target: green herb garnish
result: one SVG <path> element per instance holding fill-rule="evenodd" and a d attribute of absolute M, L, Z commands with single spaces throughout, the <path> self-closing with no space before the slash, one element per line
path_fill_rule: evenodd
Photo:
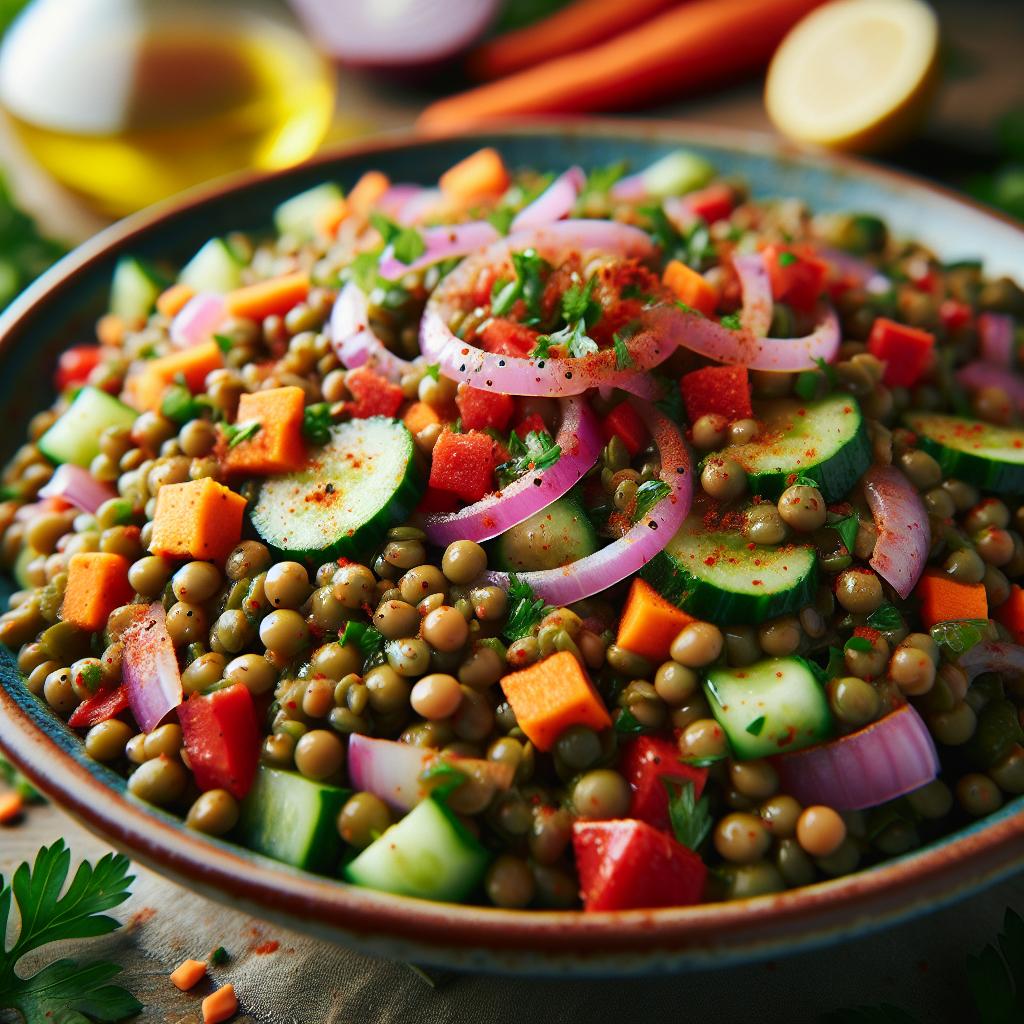
<path fill-rule="evenodd" d="M 790 266 L 798 262 L 798 257 L 793 253 L 786 251 L 782 251 L 778 253 L 777 260 L 779 266 L 784 267 Z"/>
<path fill-rule="evenodd" d="M 843 655 L 843 651 L 833 645 L 828 648 L 828 661 L 824 671 L 828 680 L 833 679 L 846 674 L 845 669 L 845 661 Z"/>
<path fill-rule="evenodd" d="M 881 632 L 889 632 L 899 630 L 903 624 L 903 617 L 897 608 L 891 602 L 884 602 L 876 610 L 869 614 L 867 621 L 868 626 Z"/>
<path fill-rule="evenodd" d="M 426 243 L 420 231 L 413 227 L 399 225 L 379 212 L 373 212 L 370 216 L 370 221 L 380 234 L 386 244 L 391 246 L 394 257 L 400 262 L 406 265 L 413 264 L 426 250 Z"/>
<path fill-rule="evenodd" d="M 214 339 L 222 353 L 227 353 L 231 351 L 234 346 L 234 340 L 230 337 L 226 335 L 218 333 L 213 334 Z"/>
<path fill-rule="evenodd" d="M 646 517 L 652 508 L 671 493 L 671 487 L 664 481 L 657 479 L 642 482 L 637 489 L 635 498 L 636 502 L 633 512 L 633 522 L 638 522 Z"/>
<path fill-rule="evenodd" d="M 844 645 L 844 651 L 854 651 L 862 653 L 869 653 L 873 651 L 873 646 L 870 640 L 865 637 L 856 635 L 849 638 Z"/>
<path fill-rule="evenodd" d="M 525 582 L 516 573 L 509 573 L 508 593 L 511 604 L 511 611 L 502 634 L 508 641 L 514 641 L 531 634 L 534 628 L 553 609 L 541 599 L 537 597 L 529 583 Z"/>
<path fill-rule="evenodd" d="M 551 266 L 533 249 L 527 249 L 520 252 L 513 252 L 510 257 L 516 275 L 515 280 L 506 283 L 496 295 L 492 294 L 491 312 L 496 316 L 503 316 L 510 312 L 517 301 L 522 300 L 527 310 L 527 318 L 523 321 L 528 325 L 537 325 L 542 319 L 541 301 L 544 293 L 546 276 Z"/>
<path fill-rule="evenodd" d="M 514 431 L 510 437 L 509 451 L 512 458 L 495 468 L 501 486 L 505 486 L 528 473 L 534 471 L 547 469 L 556 464 L 561 455 L 561 447 L 557 445 L 546 431 L 529 431 L 524 442 Z"/>
<path fill-rule="evenodd" d="M 929 631 L 934 642 L 954 656 L 961 655 L 986 638 L 990 625 L 989 620 L 975 619 L 953 620 L 936 623 Z"/>
<path fill-rule="evenodd" d="M 593 274 L 584 285 L 576 284 L 569 287 L 563 295 L 561 301 L 561 315 L 567 324 L 560 331 L 538 338 L 538 347 L 546 341 L 548 350 L 552 344 L 564 347 L 571 358 L 580 358 L 598 351 L 600 346 L 585 333 L 600 318 L 602 311 L 600 303 L 592 297 L 597 281 L 597 276 Z"/>
<path fill-rule="evenodd" d="M 179 425 L 184 424 L 200 417 L 205 409 L 209 407 L 209 400 L 204 396 L 194 397 L 188 387 L 181 383 L 172 383 L 165 391 L 161 403 L 161 414 L 166 418 Z"/>
<path fill-rule="evenodd" d="M 627 346 L 626 339 L 622 337 L 621 332 L 616 332 L 613 336 L 613 343 L 615 355 L 616 370 L 624 370 L 633 368 L 635 364 Z"/>
<path fill-rule="evenodd" d="M 367 658 L 377 655 L 383 650 L 385 639 L 382 633 L 373 626 L 353 620 L 348 620 L 338 642 L 343 645 L 350 644 L 355 644 Z"/>
<path fill-rule="evenodd" d="M 766 721 L 765 716 L 759 716 L 753 720 L 746 726 L 745 731 L 754 736 L 759 736 L 763 730 Z"/>
<path fill-rule="evenodd" d="M 720 317 L 720 324 L 730 330 L 737 331 L 742 329 L 740 317 L 738 313 L 733 313 Z"/>
<path fill-rule="evenodd" d="M 303 415 L 302 434 L 309 442 L 315 445 L 324 445 L 331 439 L 331 428 L 334 421 L 332 416 L 330 403 L 321 402 L 305 407 Z"/>
<path fill-rule="evenodd" d="M 688 780 L 684 781 L 670 776 L 662 776 L 661 780 L 668 793 L 669 799 L 669 816 L 675 838 L 683 845 L 694 851 L 704 842 L 711 830 L 712 820 L 707 797 L 696 798 L 693 782 Z"/>
<path fill-rule="evenodd" d="M 211 952 L 208 961 L 211 966 L 221 966 L 228 961 L 229 955 L 227 951 L 223 946 L 219 946 Z"/>
<path fill-rule="evenodd" d="M 419 778 L 421 782 L 432 782 L 438 780 L 436 784 L 430 787 L 431 795 L 443 801 L 455 790 L 465 783 L 468 778 L 467 774 L 454 766 L 446 760 L 438 759 L 421 772 Z"/>
<path fill-rule="evenodd" d="M 624 708 L 619 711 L 615 718 L 613 727 L 615 732 L 621 735 L 639 735 L 645 732 L 646 728 L 635 716 L 629 708 Z"/>
<path fill-rule="evenodd" d="M 244 442 L 252 439 L 262 428 L 261 422 L 257 420 L 253 420 L 238 424 L 228 425 L 224 428 L 228 443 L 228 448 L 232 449 Z"/>
<path fill-rule="evenodd" d="M 110 962 L 95 962 L 83 965 L 68 959 L 55 960 L 28 977 L 14 969 L 23 957 L 56 941 L 88 938 L 108 934 L 120 927 L 119 921 L 102 913 L 126 901 L 133 878 L 127 874 L 129 863 L 123 855 L 107 854 L 94 865 L 84 860 L 79 866 L 70 885 L 62 895 L 72 858 L 62 839 L 39 850 L 33 865 L 21 863 L 8 886 L 0 878 L 0 1008 L 16 1010 L 30 1024 L 45 1021 L 79 1024 L 92 1021 L 115 1022 L 137 1014 L 143 1007 L 126 989 L 109 983 L 122 969 Z M 17 904 L 20 922 L 14 942 L 8 949 L 5 941 L 12 902 Z"/>
<path fill-rule="evenodd" d="M 836 531 L 839 535 L 847 551 L 852 554 L 859 528 L 859 515 L 854 512 L 849 515 L 828 523 L 828 527 Z M 809 486 L 818 487 L 817 481 L 811 481 Z"/>
<path fill-rule="evenodd" d="M 627 166 L 625 161 L 618 162 L 592 169 L 587 175 L 581 195 L 581 201 L 593 196 L 603 196 L 607 194 L 615 183 L 624 176 Z"/>

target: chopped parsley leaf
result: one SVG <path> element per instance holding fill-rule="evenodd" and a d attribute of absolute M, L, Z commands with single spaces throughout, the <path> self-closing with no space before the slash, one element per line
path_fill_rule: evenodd
<path fill-rule="evenodd" d="M 319 402 L 306 407 L 303 414 L 302 435 L 314 445 L 325 445 L 330 439 L 330 429 L 333 424 L 330 402 Z"/>
<path fill-rule="evenodd" d="M 670 776 L 662 776 L 662 782 L 668 792 L 669 800 L 669 817 L 676 840 L 694 852 L 704 841 L 712 829 L 712 818 L 707 797 L 696 798 L 694 783 L 689 780 L 684 781 Z"/>
<path fill-rule="evenodd" d="M 798 257 L 793 253 L 786 251 L 780 251 L 777 257 L 778 264 L 783 267 L 788 267 L 798 262 Z"/>
<path fill-rule="evenodd" d="M 622 336 L 621 332 L 616 332 L 613 336 L 613 343 L 615 355 L 616 370 L 623 370 L 633 368 L 635 363 L 628 349 L 626 341 Z"/>
<path fill-rule="evenodd" d="M 657 504 L 671 493 L 671 487 L 663 480 L 658 479 L 642 482 L 637 489 L 633 517 L 635 522 L 641 521 L 651 510 Z"/>
<path fill-rule="evenodd" d="M 524 442 L 513 431 L 510 440 L 509 451 L 513 458 L 495 468 L 501 486 L 506 486 L 515 480 L 532 471 L 547 469 L 556 464 L 561 455 L 561 449 L 546 431 L 529 431 Z M 512 442 L 511 438 L 515 438 L 518 443 Z"/>
<path fill-rule="evenodd" d="M 253 438 L 262 428 L 261 422 L 257 420 L 253 420 L 240 424 L 225 425 L 225 432 L 228 442 L 228 448 L 232 449 L 240 444 Z"/>
<path fill-rule="evenodd" d="M 742 328 L 740 317 L 738 313 L 721 316 L 720 322 L 722 326 L 730 330 L 737 331 Z"/>
<path fill-rule="evenodd" d="M 508 591 L 511 607 L 511 611 L 502 634 L 508 641 L 514 641 L 529 635 L 551 609 L 542 599 L 537 597 L 529 583 L 525 582 L 516 573 L 510 573 Z"/>

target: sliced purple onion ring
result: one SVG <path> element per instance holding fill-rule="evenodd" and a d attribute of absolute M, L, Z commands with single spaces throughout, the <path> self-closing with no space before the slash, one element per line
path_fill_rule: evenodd
<path fill-rule="evenodd" d="M 58 466 L 50 480 L 37 492 L 40 498 L 60 498 L 86 513 L 95 513 L 104 502 L 117 497 L 117 492 L 113 487 L 96 479 L 88 470 L 73 464 L 68 463 Z"/>
<path fill-rule="evenodd" d="M 151 732 L 182 702 L 183 696 L 181 677 L 174 646 L 167 629 L 163 605 L 155 601 L 123 634 L 122 676 L 127 687 L 129 703 L 135 720 L 144 732 Z"/>
<path fill-rule="evenodd" d="M 172 319 L 169 330 L 172 345 L 178 348 L 189 348 L 208 342 L 226 317 L 225 302 L 223 295 L 202 292 L 193 296 Z"/>
<path fill-rule="evenodd" d="M 977 329 L 980 353 L 984 361 L 1008 368 L 1013 367 L 1015 360 L 1015 322 L 1011 315 L 988 312 L 983 312 L 977 318 Z"/>
<path fill-rule="evenodd" d="M 1005 393 L 1018 411 L 1024 410 L 1024 379 L 1014 373 L 1006 366 L 1001 366 L 991 362 L 974 361 L 965 365 L 956 371 L 955 375 L 958 382 L 969 391 L 973 393 L 989 388 L 997 389 Z"/>
<path fill-rule="evenodd" d="M 511 223 L 511 231 L 516 232 L 543 226 L 560 220 L 568 216 L 585 184 L 586 176 L 581 167 L 573 166 L 554 180 L 546 190 L 518 213 Z"/>
<path fill-rule="evenodd" d="M 865 474 L 863 479 L 865 496 L 879 534 L 869 563 L 904 599 L 908 597 L 924 570 L 931 544 L 930 526 L 926 509 L 918 493 L 903 474 L 895 467 L 874 465 Z"/>
<path fill-rule="evenodd" d="M 500 236 L 496 228 L 487 221 L 473 221 L 455 225 L 424 228 L 421 233 L 425 246 L 425 253 L 411 263 L 406 264 L 395 258 L 392 245 L 387 246 L 381 255 L 379 269 L 380 276 L 388 280 L 394 280 L 408 273 L 428 267 L 445 260 L 457 257 L 465 257 L 494 243 Z"/>
<path fill-rule="evenodd" d="M 351 369 L 366 365 L 395 383 L 413 368 L 413 363 L 398 356 L 385 346 L 372 330 L 369 324 L 367 297 L 360 287 L 353 282 L 349 282 L 342 289 L 335 301 L 329 323 L 329 332 L 332 349 L 346 368 Z"/>

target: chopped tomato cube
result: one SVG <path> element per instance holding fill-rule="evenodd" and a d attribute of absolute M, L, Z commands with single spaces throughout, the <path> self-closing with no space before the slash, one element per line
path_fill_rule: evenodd
<path fill-rule="evenodd" d="M 493 490 L 494 476 L 493 445 L 491 436 L 481 432 L 455 433 L 446 429 L 439 437 L 433 450 L 429 482 L 430 487 L 449 492 L 468 502 L 478 501 Z"/>
<path fill-rule="evenodd" d="M 911 387 L 917 383 L 930 364 L 935 342 L 934 335 L 926 331 L 898 323 L 887 318 L 879 317 L 874 322 L 868 340 L 868 351 L 886 364 L 883 380 L 888 387 Z"/>
<path fill-rule="evenodd" d="M 769 245 L 764 248 L 763 255 L 771 286 L 772 294 L 775 299 L 786 303 L 795 309 L 805 311 L 812 309 L 825 289 L 829 268 L 827 263 L 816 256 L 810 247 L 796 247 Z"/>
<path fill-rule="evenodd" d="M 524 440 L 530 432 L 548 432 L 547 426 L 539 413 L 534 412 L 523 418 L 515 427 L 515 432 L 520 438 Z"/>
<path fill-rule="evenodd" d="M 748 371 L 745 367 L 733 366 L 709 366 L 684 375 L 680 385 L 690 423 L 707 414 L 718 414 L 730 420 L 749 418 L 753 415 Z"/>
<path fill-rule="evenodd" d="M 84 701 L 76 708 L 68 720 L 68 725 L 73 728 L 91 727 L 116 716 L 129 708 L 127 687 L 122 685 L 114 689 L 100 690 Z"/>
<path fill-rule="evenodd" d="M 492 392 L 463 385 L 457 390 L 456 401 L 463 427 L 469 430 L 478 430 L 493 429 L 503 433 L 507 429 L 515 410 L 515 401 L 511 396 L 498 392 Z"/>
<path fill-rule="evenodd" d="M 670 740 L 642 735 L 625 749 L 620 769 L 632 788 L 629 816 L 643 821 L 657 829 L 666 830 L 670 828 L 669 807 L 669 794 L 664 779 L 677 780 L 681 783 L 692 782 L 695 799 L 700 798 L 707 780 L 707 769 L 695 767 L 682 763 L 677 745 Z"/>
<path fill-rule="evenodd" d="M 652 827 L 645 822 L 632 819 L 595 821 L 578 820 L 573 826 L 573 844 L 584 907 L 588 911 L 620 910 L 690 905 L 701 901 L 708 871 L 699 856 L 667 834 Z"/>
<path fill-rule="evenodd" d="M 185 744 L 195 781 L 201 790 L 225 789 L 239 799 L 243 798 L 251 787 L 258 766 L 261 738 L 255 707 L 249 690 L 240 682 L 207 695 L 195 693 L 177 709 Z"/>
<path fill-rule="evenodd" d="M 502 318 L 495 318 L 488 321 L 480 333 L 480 341 L 482 349 L 497 354 L 528 358 L 536 344 L 538 332 L 527 326 Z"/>
<path fill-rule="evenodd" d="M 355 400 L 349 403 L 349 409 L 353 418 L 366 418 L 378 415 L 394 417 L 404 400 L 404 394 L 400 386 L 364 367 L 348 372 L 345 380 L 346 386 Z"/>
<path fill-rule="evenodd" d="M 648 432 L 640 416 L 629 402 L 624 401 L 611 410 L 605 417 L 602 423 L 602 429 L 605 440 L 609 441 L 614 436 L 618 436 L 631 456 L 635 456 L 648 441 Z"/>
<path fill-rule="evenodd" d="M 954 299 L 946 299 L 940 304 L 939 311 L 940 320 L 947 331 L 954 331 L 962 328 L 970 324 L 973 318 L 973 311 L 969 305 Z"/>
<path fill-rule="evenodd" d="M 94 368 L 99 364 L 102 350 L 99 345 L 77 345 L 63 352 L 59 357 L 54 381 L 56 390 L 61 393 L 69 388 L 85 384 Z"/>
<path fill-rule="evenodd" d="M 717 183 L 689 194 L 685 198 L 688 209 L 696 216 L 701 218 L 709 224 L 730 216 L 734 205 L 734 192 L 727 184 Z"/>

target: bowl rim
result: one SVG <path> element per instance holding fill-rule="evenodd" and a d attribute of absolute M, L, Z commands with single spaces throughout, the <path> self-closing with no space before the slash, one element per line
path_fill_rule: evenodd
<path fill-rule="evenodd" d="M 1019 797 L 993 816 L 920 850 L 855 874 L 774 895 L 689 907 L 617 912 L 517 911 L 425 901 L 371 891 L 292 869 L 237 846 L 189 832 L 177 818 L 151 808 L 112 785 L 78 745 L 61 744 L 52 733 L 52 718 L 22 686 L 9 690 L 0 684 L 0 745 L 33 783 L 93 832 L 155 870 L 216 899 L 228 899 L 254 913 L 371 951 L 411 956 L 423 962 L 503 970 L 512 960 L 532 972 L 594 971 L 633 973 L 639 970 L 718 966 L 768 953 L 792 952 L 804 946 L 857 935 L 962 896 L 1004 877 L 1024 864 L 1024 802 Z M 848 172 L 902 190 L 925 191 L 1024 233 L 1021 224 L 947 188 L 846 155 L 825 154 L 754 131 L 679 122 L 581 118 L 516 120 L 468 132 L 425 135 L 407 130 L 325 151 L 298 167 L 265 173 L 240 173 L 200 187 L 117 222 L 77 247 L 31 285 L 0 317 L 0 351 L 15 342 L 22 328 L 54 290 L 99 259 L 126 248 L 151 229 L 250 187 L 343 160 L 451 140 L 578 136 L 705 144 Z"/>

